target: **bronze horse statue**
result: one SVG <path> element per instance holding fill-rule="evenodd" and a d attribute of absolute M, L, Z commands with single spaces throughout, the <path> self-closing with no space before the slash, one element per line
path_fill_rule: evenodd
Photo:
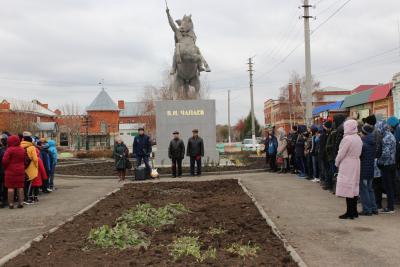
<path fill-rule="evenodd" d="M 175 35 L 175 52 L 173 58 L 173 65 L 170 73 L 171 77 L 170 88 L 174 93 L 175 95 L 180 96 L 187 100 L 189 96 L 190 85 L 195 89 L 195 99 L 199 96 L 201 86 L 199 76 L 202 71 L 210 72 L 211 71 L 206 61 L 202 55 L 199 48 L 196 45 L 196 40 L 197 38 L 194 32 L 194 28 L 191 15 L 187 16 L 186 15 L 180 20 L 176 20 L 176 25 L 167 8 L 167 15 L 169 23 Z"/>

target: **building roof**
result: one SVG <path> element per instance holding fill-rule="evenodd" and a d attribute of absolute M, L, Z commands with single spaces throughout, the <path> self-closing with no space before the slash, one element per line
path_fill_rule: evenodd
<path fill-rule="evenodd" d="M 125 102 L 125 108 L 120 111 L 120 117 L 128 117 L 139 116 L 143 115 L 143 114 L 145 110 L 145 102 Z"/>
<path fill-rule="evenodd" d="M 345 93 L 349 91 L 350 90 L 342 88 L 331 86 L 326 87 L 320 88 L 316 90 L 315 89 L 313 93 L 318 92 L 343 92 Z"/>
<path fill-rule="evenodd" d="M 39 131 L 53 131 L 57 132 L 58 130 L 58 126 L 56 122 L 38 122 L 37 121 L 36 126 Z"/>
<path fill-rule="evenodd" d="M 96 97 L 93 101 L 86 109 L 86 111 L 119 111 L 118 107 L 108 94 L 103 88 L 101 91 Z"/>
<path fill-rule="evenodd" d="M 372 90 L 371 96 L 370 94 L 369 98 L 369 102 L 377 101 L 386 98 L 389 94 L 390 92 L 393 87 L 393 83 L 391 82 L 389 82 L 389 83 L 377 86 L 370 90 Z"/>
<path fill-rule="evenodd" d="M 32 101 L 19 100 L 10 98 L 6 98 L 8 99 L 3 99 L 2 102 L 3 103 L 5 102 L 10 104 L 10 110 L 20 112 L 25 112 L 34 114 L 38 115 L 49 116 L 55 116 L 56 114 L 50 110 Z"/>
<path fill-rule="evenodd" d="M 391 90 L 393 87 L 393 83 L 389 83 L 380 85 L 374 87 L 367 90 L 364 90 L 358 93 L 353 94 L 346 97 L 343 104 L 342 103 L 342 108 L 346 108 L 376 101 L 386 98 L 389 94 Z"/>
<path fill-rule="evenodd" d="M 331 110 L 340 110 L 343 103 L 343 101 L 336 101 L 338 102 L 331 103 L 317 107 L 313 109 L 312 115 L 315 116 L 323 112 Z"/>
<path fill-rule="evenodd" d="M 346 108 L 359 105 L 366 103 L 368 103 L 369 97 L 371 95 L 372 91 L 370 90 L 365 90 L 367 91 L 362 91 L 362 92 L 350 95 L 345 98 L 343 104 L 342 103 L 342 108 Z"/>
<path fill-rule="evenodd" d="M 354 89 L 352 90 L 352 94 L 359 93 L 363 91 L 368 90 L 379 85 L 376 84 L 374 85 L 360 85 Z"/>

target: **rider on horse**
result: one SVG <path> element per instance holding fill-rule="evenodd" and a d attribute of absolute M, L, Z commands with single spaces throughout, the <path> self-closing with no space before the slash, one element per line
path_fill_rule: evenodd
<path fill-rule="evenodd" d="M 176 26 L 174 21 L 169 12 L 168 7 L 166 10 L 168 18 L 169 23 L 171 27 L 175 34 L 175 51 L 173 59 L 173 64 L 172 68 L 170 72 L 171 75 L 175 74 L 177 69 L 177 64 L 182 63 L 182 58 L 189 59 L 198 64 L 198 72 L 204 71 L 209 72 L 211 71 L 206 61 L 202 55 L 199 49 L 196 45 L 196 36 L 193 29 L 193 24 L 191 19 L 191 15 L 187 16 L 185 15 L 182 20 L 177 20 L 176 23 L 178 24 L 179 28 Z"/>

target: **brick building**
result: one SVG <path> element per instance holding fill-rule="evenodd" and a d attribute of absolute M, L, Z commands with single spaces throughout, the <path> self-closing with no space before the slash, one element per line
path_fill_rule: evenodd
<path fill-rule="evenodd" d="M 28 101 L 12 99 L 3 99 L 0 103 L 0 131 L 8 131 L 12 133 L 20 133 L 24 131 L 30 131 L 40 137 L 45 137 L 57 139 L 58 127 L 54 119 L 56 115 L 54 112 L 48 109 L 48 105 L 40 102 L 38 100 Z"/>
<path fill-rule="evenodd" d="M 288 92 L 287 94 L 287 98 L 283 97 L 277 100 L 269 99 L 264 103 L 264 112 L 266 129 L 270 126 L 283 127 L 286 131 L 290 130 L 292 125 L 301 124 L 305 124 L 305 103 L 302 97 L 301 92 L 300 83 L 296 83 L 294 87 L 292 83 L 289 83 L 287 87 Z M 349 90 L 333 87 L 324 87 L 313 92 L 313 108 L 342 100 L 351 93 Z"/>

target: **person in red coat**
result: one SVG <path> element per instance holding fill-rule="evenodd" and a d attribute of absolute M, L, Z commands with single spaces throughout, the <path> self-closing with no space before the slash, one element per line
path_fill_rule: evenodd
<path fill-rule="evenodd" d="M 14 195 L 15 187 L 18 191 L 18 199 L 19 203 L 18 208 L 23 208 L 24 192 L 25 168 L 24 162 L 25 158 L 25 153 L 24 149 L 20 145 L 20 141 L 18 136 L 14 135 L 8 138 L 8 148 L 5 153 L 2 162 L 5 172 L 5 185 L 8 189 L 8 196 L 9 208 L 12 209 L 14 208 Z"/>
<path fill-rule="evenodd" d="M 43 181 L 48 179 L 44 165 L 44 164 L 41 158 L 40 157 L 40 151 L 37 147 L 36 150 L 36 151 L 38 159 L 38 176 L 33 180 L 31 185 L 32 189 L 32 201 L 34 202 L 38 202 L 39 188 L 42 187 L 43 183 Z"/>

